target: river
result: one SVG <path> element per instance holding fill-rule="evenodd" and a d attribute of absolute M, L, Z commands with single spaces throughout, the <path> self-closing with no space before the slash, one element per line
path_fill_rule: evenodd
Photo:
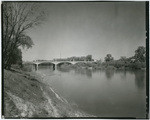
<path fill-rule="evenodd" d="M 120 70 L 89 70 L 85 69 L 71 70 L 60 69 L 52 70 L 51 68 L 47 67 L 39 67 L 38 71 L 36 72 L 39 72 L 44 75 L 44 79 L 43 79 L 45 83 L 50 85 L 57 93 L 63 97 L 72 104 L 77 105 L 79 109 L 83 110 L 84 111 L 89 114 L 100 117 L 128 117 L 145 118 L 146 110 L 146 72 L 141 70 L 130 71 Z"/>

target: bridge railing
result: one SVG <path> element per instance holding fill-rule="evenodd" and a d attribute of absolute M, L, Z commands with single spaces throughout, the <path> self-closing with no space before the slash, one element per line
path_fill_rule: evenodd
<path fill-rule="evenodd" d="M 89 61 L 85 60 L 83 61 L 71 60 L 69 61 L 65 60 L 59 61 L 61 60 L 50 60 L 48 61 L 33 61 L 33 63 L 38 63 L 51 62 L 96 62 L 94 61 Z"/>

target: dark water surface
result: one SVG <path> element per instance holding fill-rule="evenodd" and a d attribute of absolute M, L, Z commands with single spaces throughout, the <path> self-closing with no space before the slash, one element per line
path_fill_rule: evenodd
<path fill-rule="evenodd" d="M 132 71 L 128 71 L 118 70 L 117 71 L 111 70 L 94 70 L 96 71 L 84 69 L 76 70 L 69 70 L 57 69 L 53 71 L 53 70 L 48 67 L 42 67 L 36 72 L 39 72 L 43 74 L 45 83 L 49 84 L 57 93 L 67 99 L 70 103 L 75 104 L 77 104 L 78 108 L 88 113 L 89 114 L 101 117 L 130 117 L 145 118 L 146 110 L 146 72 L 141 70 Z"/>

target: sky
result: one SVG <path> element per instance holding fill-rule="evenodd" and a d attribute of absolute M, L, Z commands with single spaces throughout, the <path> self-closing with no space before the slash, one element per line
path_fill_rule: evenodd
<path fill-rule="evenodd" d="M 134 51 L 140 46 L 145 46 L 146 42 L 145 19 L 145 2 L 41 2 L 40 6 L 46 13 L 46 18 L 41 25 L 33 29 L 27 31 L 27 33 L 32 39 L 34 43 L 33 47 L 29 49 L 22 49 L 23 55 L 23 61 L 30 61 L 39 59 L 50 60 L 57 58 L 65 58 L 75 56 L 79 57 L 84 56 L 91 54 L 94 59 L 101 59 L 103 60 L 106 54 L 110 54 L 115 58 L 113 59 L 118 59 L 122 56 L 130 57 L 134 55 Z"/>

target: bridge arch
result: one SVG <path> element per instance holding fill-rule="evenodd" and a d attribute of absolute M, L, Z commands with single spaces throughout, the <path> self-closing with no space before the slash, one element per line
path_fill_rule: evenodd
<path fill-rule="evenodd" d="M 41 65 L 45 66 L 43 65 L 47 66 L 51 66 L 52 65 L 54 71 L 55 69 L 55 63 L 48 61 L 43 61 L 41 62 L 36 62 L 38 63 L 34 62 L 36 63 L 33 62 L 33 65 L 35 65 L 35 70 L 38 70 L 39 66 L 43 66 Z"/>
<path fill-rule="evenodd" d="M 42 62 L 37 65 L 55 65 L 55 63 L 51 62 Z"/>

